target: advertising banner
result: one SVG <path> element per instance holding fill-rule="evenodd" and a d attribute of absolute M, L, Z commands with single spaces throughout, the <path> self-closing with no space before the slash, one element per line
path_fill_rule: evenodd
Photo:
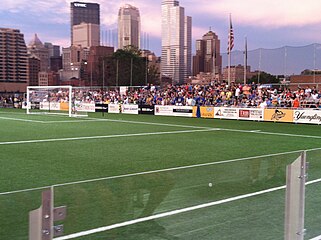
<path fill-rule="evenodd" d="M 122 108 L 122 113 L 127 114 L 138 114 L 138 105 L 132 104 L 124 104 L 120 107 Z"/>
<path fill-rule="evenodd" d="M 176 116 L 192 117 L 193 113 L 193 107 L 191 106 L 172 106 L 173 108 L 173 115 Z"/>
<path fill-rule="evenodd" d="M 192 117 L 193 115 L 193 107 L 189 106 L 169 106 L 155 105 L 155 115 L 168 116 L 177 116 L 188 117 Z"/>
<path fill-rule="evenodd" d="M 293 121 L 293 110 L 283 109 L 264 109 L 264 120 L 266 121 L 281 122 L 285 122 L 292 123 Z"/>
<path fill-rule="evenodd" d="M 321 109 L 319 110 L 313 110 L 307 109 L 305 110 L 293 110 L 293 116 L 294 120 L 292 120 L 296 123 L 316 124 L 321 124 Z"/>
<path fill-rule="evenodd" d="M 96 103 L 95 106 L 95 111 L 98 112 L 108 112 L 108 104 L 102 103 Z"/>
<path fill-rule="evenodd" d="M 219 107 L 215 107 L 214 110 L 214 118 L 223 119 L 238 119 L 238 109 L 236 108 L 229 108 Z"/>
<path fill-rule="evenodd" d="M 41 102 L 39 106 L 40 106 L 40 110 L 48 110 L 59 111 L 60 109 L 60 103 L 58 102 Z"/>
<path fill-rule="evenodd" d="M 247 120 L 260 121 L 264 119 L 264 110 L 259 108 L 240 108 L 239 111 L 238 119 L 243 120 Z"/>
<path fill-rule="evenodd" d="M 117 104 L 109 104 L 108 107 L 108 113 L 120 113 L 120 106 Z"/>
<path fill-rule="evenodd" d="M 214 116 L 214 107 L 207 107 L 203 106 L 205 107 L 200 107 L 200 117 L 203 118 L 212 118 L 213 120 Z M 193 109 L 193 117 L 197 117 L 197 107 L 194 106 Z"/>
<path fill-rule="evenodd" d="M 60 110 L 64 111 L 68 111 L 69 109 L 69 103 L 67 102 L 64 102 L 60 103 Z"/>
<path fill-rule="evenodd" d="M 139 106 L 138 110 L 139 114 L 147 114 L 154 115 L 154 106 L 148 105 L 139 105 Z"/>
<path fill-rule="evenodd" d="M 166 116 L 171 116 L 173 115 L 173 111 L 172 106 L 165 106 L 159 105 L 155 105 L 155 115 Z"/>
<path fill-rule="evenodd" d="M 93 103 L 86 103 L 80 102 L 75 104 L 76 111 L 83 112 L 95 112 L 96 108 L 95 110 L 95 104 Z"/>
<path fill-rule="evenodd" d="M 40 110 L 49 110 L 49 102 L 41 102 L 39 106 Z"/>

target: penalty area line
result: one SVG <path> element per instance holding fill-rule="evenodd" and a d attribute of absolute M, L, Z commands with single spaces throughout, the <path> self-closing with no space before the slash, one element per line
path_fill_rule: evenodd
<path fill-rule="evenodd" d="M 53 240 L 63 240 L 72 239 L 85 236 L 94 234 L 107 231 L 118 228 L 136 224 L 148 221 L 176 215 L 179 214 L 193 211 L 219 205 L 236 201 L 261 195 L 282 190 L 286 188 L 285 184 L 284 186 L 277 187 L 264 190 L 252 193 L 242 195 L 212 202 L 207 203 L 189 207 L 171 211 L 163 213 L 156 214 L 151 216 L 140 218 L 111 225 L 97 228 L 68 235 L 56 238 Z M 306 183 L 308 185 L 319 182 L 321 181 L 321 178 L 313 181 Z M 310 240 L 321 240 L 318 237 Z"/>

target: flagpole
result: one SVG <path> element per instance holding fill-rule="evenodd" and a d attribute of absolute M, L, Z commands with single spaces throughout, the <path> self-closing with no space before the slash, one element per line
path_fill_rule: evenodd
<path fill-rule="evenodd" d="M 244 84 L 246 84 L 247 80 L 247 38 L 245 35 L 245 45 L 244 60 Z"/>
<path fill-rule="evenodd" d="M 231 84 L 231 51 L 233 47 L 234 41 L 234 35 L 233 31 L 231 17 L 231 13 L 229 16 L 230 27 L 229 25 L 228 43 L 228 86 L 232 85 Z"/>

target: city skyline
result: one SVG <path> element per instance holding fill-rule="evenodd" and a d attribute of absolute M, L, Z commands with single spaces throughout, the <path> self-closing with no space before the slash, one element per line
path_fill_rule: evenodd
<path fill-rule="evenodd" d="M 266 0 L 260 0 L 260 5 L 254 0 L 242 1 L 242 5 L 234 0 L 218 0 L 214 1 L 202 0 L 181 0 L 179 4 L 184 6 L 186 14 L 193 17 L 193 48 L 197 39 L 198 39 L 211 28 L 221 39 L 221 48 L 222 52 L 226 51 L 228 28 L 228 14 L 232 14 L 235 42 L 234 49 L 242 50 L 244 45 L 244 37 L 247 36 L 249 50 L 259 48 L 275 48 L 287 45 L 294 46 L 301 46 L 320 42 L 321 36 L 320 30 L 321 22 L 321 15 L 317 12 L 321 7 L 321 1 L 311 0 L 308 5 L 298 0 L 288 0 L 271 2 Z M 0 15 L 1 27 L 20 29 L 25 36 L 26 43 L 30 41 L 36 32 L 43 42 L 50 42 L 65 47 L 70 46 L 70 1 L 56 0 L 48 2 L 43 0 L 35 0 L 31 2 L 24 0 L 17 1 L 9 0 L 3 0 L 0 9 Z M 150 49 L 160 56 L 161 48 L 161 0 L 153 1 L 152 6 L 148 0 L 119 1 L 111 0 L 107 2 L 102 0 L 86 1 L 101 4 L 101 30 L 109 30 L 117 28 L 118 10 L 125 3 L 131 4 L 140 9 L 142 26 L 142 32 L 148 33 Z"/>

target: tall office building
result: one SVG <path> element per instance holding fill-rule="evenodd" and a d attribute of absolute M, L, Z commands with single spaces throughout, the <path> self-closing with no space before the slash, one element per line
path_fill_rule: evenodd
<path fill-rule="evenodd" d="M 126 46 L 131 45 L 140 48 L 140 31 L 141 27 L 140 14 L 138 8 L 128 4 L 127 4 L 120 8 L 118 18 L 118 49 L 122 49 Z"/>
<path fill-rule="evenodd" d="M 80 46 L 84 48 L 89 48 L 92 46 L 99 46 L 100 44 L 100 38 L 99 40 L 100 33 L 100 29 L 99 25 L 90 23 L 81 23 L 81 24 L 73 26 L 73 40 L 72 45 L 75 46 Z"/>
<path fill-rule="evenodd" d="M 38 75 L 40 71 L 40 60 L 37 56 L 33 55 L 32 55 L 28 57 L 28 70 L 29 82 L 29 86 L 38 86 L 39 84 L 39 80 Z"/>
<path fill-rule="evenodd" d="M 71 3 L 70 7 L 71 11 L 71 44 L 73 44 L 73 35 L 74 37 L 73 31 L 73 27 L 82 23 L 95 24 L 99 26 L 100 28 L 100 5 L 96 3 L 73 2 L 71 2 Z M 96 37 L 94 38 L 100 39 L 100 30 L 99 30 Z"/>
<path fill-rule="evenodd" d="M 28 65 L 27 48 L 25 43 L 24 36 L 20 31 L 16 29 L 0 28 L 0 91 L 24 91 L 27 84 L 28 78 Z"/>
<path fill-rule="evenodd" d="M 196 40 L 196 54 L 193 58 L 193 75 L 195 76 L 201 72 L 210 73 L 221 74 L 222 72 L 222 57 L 220 53 L 220 41 L 217 35 L 212 31 L 210 31 L 203 35 L 202 39 Z M 214 69 L 214 65 L 215 67 L 215 72 Z"/>
<path fill-rule="evenodd" d="M 191 69 L 191 37 L 192 17 L 185 17 L 185 12 L 184 8 L 179 6 L 179 2 L 175 0 L 162 0 L 162 48 L 161 67 L 161 71 L 163 76 L 171 78 L 174 84 L 183 83 L 186 78 L 190 75 Z"/>
<path fill-rule="evenodd" d="M 35 34 L 33 39 L 29 42 L 28 47 L 28 54 L 30 55 L 34 55 L 40 59 L 40 71 L 45 72 L 49 70 L 49 49 L 45 47 L 38 37 L 37 34 Z"/>

